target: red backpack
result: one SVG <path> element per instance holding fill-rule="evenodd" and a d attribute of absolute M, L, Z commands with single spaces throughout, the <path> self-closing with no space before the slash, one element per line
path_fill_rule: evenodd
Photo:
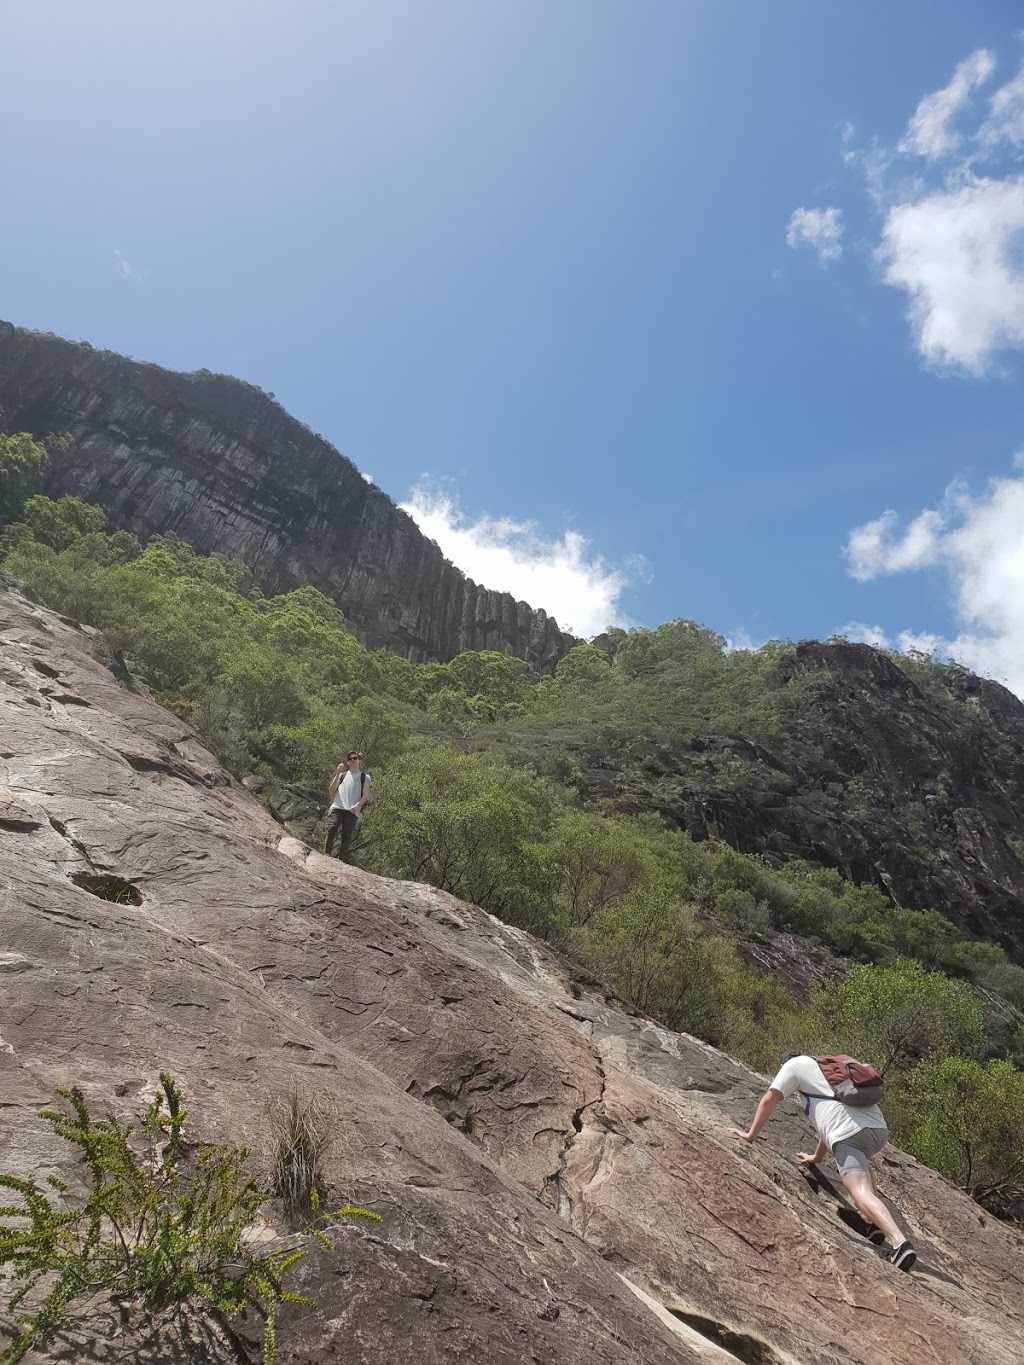
<path fill-rule="evenodd" d="M 884 1082 L 882 1077 L 871 1065 L 845 1055 L 832 1056 L 816 1056 L 814 1060 L 820 1068 L 832 1090 L 831 1095 L 811 1095 L 807 1098 L 833 1098 L 851 1107 L 865 1107 L 879 1103 L 882 1097 Z"/>

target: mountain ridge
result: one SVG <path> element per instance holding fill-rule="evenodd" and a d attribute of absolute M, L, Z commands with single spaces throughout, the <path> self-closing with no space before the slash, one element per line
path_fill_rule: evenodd
<path fill-rule="evenodd" d="M 111 526 L 145 536 L 172 531 L 203 553 L 215 550 L 246 562 L 264 591 L 275 594 L 310 582 L 339 604 L 354 633 L 368 646 L 389 648 L 416 662 L 448 659 L 465 650 L 495 650 L 549 672 L 575 641 L 546 611 L 476 584 L 449 562 L 406 512 L 362 476 L 351 460 L 283 409 L 273 397 L 247 382 L 201 370 L 183 373 L 0 321 L 0 420 L 9 431 L 27 430 L 37 437 L 67 430 L 74 440 L 69 449 L 52 451 L 44 491 L 54 496 L 70 494 L 105 507 Z"/>

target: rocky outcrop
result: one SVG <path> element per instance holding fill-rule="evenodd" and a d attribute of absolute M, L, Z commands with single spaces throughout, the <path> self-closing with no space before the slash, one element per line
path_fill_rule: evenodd
<path fill-rule="evenodd" d="M 827 1171 L 808 1181 L 791 1159 L 805 1132 L 796 1115 L 773 1119 L 768 1138 L 749 1151 L 726 1135 L 729 1123 L 748 1120 L 765 1080 L 706 1045 L 636 1015 L 543 944 L 450 897 L 415 884 L 388 882 L 328 860 L 291 837 L 221 770 L 185 725 L 119 683 L 91 657 L 92 636 L 29 602 L 8 584 L 0 599 L 0 1171 L 69 1173 L 36 1112 L 57 1085 L 78 1084 L 101 1110 L 132 1113 L 162 1067 L 183 1083 L 196 1130 L 268 1153 L 267 1098 L 293 1091 L 322 1096 L 342 1117 L 328 1172 L 336 1196 L 377 1211 L 384 1220 L 369 1233 L 352 1227 L 298 1268 L 295 1285 L 320 1301 L 316 1312 L 289 1306 L 278 1328 L 281 1362 L 452 1365 L 689 1365 L 737 1360 L 765 1365 L 1016 1365 L 1024 1326 L 1022 1238 L 911 1159 L 890 1148 L 881 1163 L 881 1188 L 904 1211 L 922 1256 L 912 1275 L 896 1273 L 841 1221 L 841 1191 Z M 62 1339 L 37 1359 L 189 1361 L 198 1327 L 176 1320 L 138 1356 L 122 1338 L 79 1349 Z M 235 1323 L 240 1349 L 257 1360 L 258 1322 Z M 118 904 L 95 894 L 112 877 L 129 890 Z M 210 1333 L 207 1360 L 232 1358 Z"/>
<path fill-rule="evenodd" d="M 549 670 L 573 642 L 544 611 L 469 581 L 388 497 L 364 479 L 350 461 L 255 386 L 204 371 L 181 375 L 48 334 L 24 331 L 0 321 L 0 428 L 42 435 L 66 431 L 75 439 L 70 451 L 54 451 L 46 491 L 54 496 L 69 493 L 105 507 L 112 525 L 142 535 L 173 531 L 203 554 L 215 551 L 244 560 L 265 592 L 276 593 L 310 583 L 337 601 L 353 631 L 370 647 L 386 647 L 416 661 L 449 659 L 462 650 L 488 649 L 519 657 Z"/>
<path fill-rule="evenodd" d="M 1024 962 L 1024 704 L 1004 687 L 957 668 L 946 669 L 927 691 L 885 654 L 864 644 L 801 642 L 778 663 L 791 717 L 773 738 L 707 729 L 665 745 L 647 735 L 616 735 L 579 754 L 582 793 L 591 801 L 612 800 L 621 810 L 652 810 L 699 839 L 717 838 L 743 853 L 757 853 L 777 867 L 797 857 L 837 869 L 854 882 L 878 884 L 898 907 L 939 910 L 967 933 L 1000 944 Z"/>

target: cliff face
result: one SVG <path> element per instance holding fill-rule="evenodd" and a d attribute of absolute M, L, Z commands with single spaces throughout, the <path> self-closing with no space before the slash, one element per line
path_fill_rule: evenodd
<path fill-rule="evenodd" d="M 75 1180 L 75 1168 L 38 1114 L 58 1086 L 80 1085 L 94 1112 L 136 1113 L 161 1067 L 183 1084 L 194 1136 L 249 1145 L 260 1163 L 272 1153 L 266 1096 L 317 1095 L 339 1115 L 337 1141 L 325 1157 L 333 1207 L 351 1201 L 381 1214 L 372 1232 L 353 1227 L 298 1266 L 292 1286 L 319 1302 L 314 1311 L 287 1304 L 277 1327 L 281 1362 L 446 1365 L 724 1365 L 1019 1365 L 1024 1321 L 1021 1238 L 913 1159 L 887 1147 L 877 1176 L 913 1235 L 920 1259 L 911 1275 L 892 1270 L 850 1226 L 834 1167 L 804 1172 L 792 1160 L 809 1131 L 790 1100 L 751 1149 L 736 1143 L 728 1126 L 749 1120 L 766 1080 L 703 1043 L 653 1025 L 541 942 L 429 887 L 386 881 L 326 859 L 290 837 L 224 772 L 184 723 L 119 684 L 90 655 L 91 636 L 30 602 L 0 575 L 0 982 L 0 1171 Z M 240 1365 L 260 1359 L 258 1322 L 231 1320 L 242 1344 L 207 1339 L 208 1324 L 149 1323 L 144 1350 L 133 1339 L 137 1314 L 110 1309 L 29 1356 L 36 1365 L 126 1361 L 163 1365 Z M 132 905 L 89 893 L 105 877 L 133 888 Z M 268 1204 L 263 1236 L 278 1232 L 280 1209 Z"/>
<path fill-rule="evenodd" d="M 111 525 L 143 535 L 172 531 L 203 553 L 215 551 L 244 560 L 268 594 L 311 583 L 338 602 L 354 632 L 370 647 L 387 647 L 415 661 L 450 658 L 466 649 L 488 649 L 523 658 L 538 668 L 550 669 L 573 642 L 545 612 L 469 581 L 388 497 L 365 481 L 351 462 L 257 388 L 203 371 L 183 375 L 0 322 L 0 424 L 9 431 L 71 432 L 74 448 L 52 459 L 45 491 L 54 496 L 69 493 L 107 508 Z"/>

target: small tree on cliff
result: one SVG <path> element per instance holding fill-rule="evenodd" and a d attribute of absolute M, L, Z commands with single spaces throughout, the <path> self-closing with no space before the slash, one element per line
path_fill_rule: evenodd
<path fill-rule="evenodd" d="M 34 493 L 40 482 L 48 458 L 46 448 L 27 433 L 8 435 L 0 433 L 0 525 L 20 521 L 26 501 Z"/>

